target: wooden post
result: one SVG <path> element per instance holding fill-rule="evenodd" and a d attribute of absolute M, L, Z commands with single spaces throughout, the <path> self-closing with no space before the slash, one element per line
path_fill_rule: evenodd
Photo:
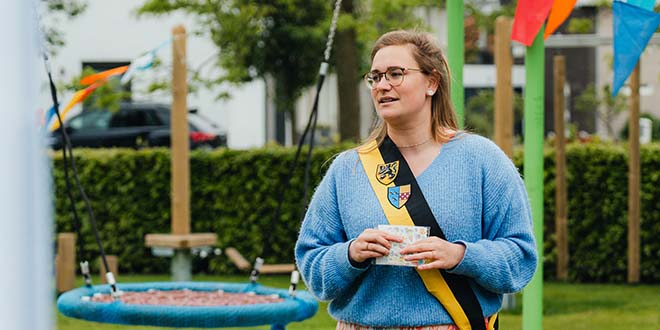
<path fill-rule="evenodd" d="M 640 77 L 640 63 L 638 62 L 630 77 L 631 97 L 629 123 L 629 177 L 628 194 L 629 198 L 628 209 L 628 283 L 638 283 L 640 279 L 640 193 L 640 156 L 639 133 L 639 121 L 640 101 L 639 97 Z"/>
<path fill-rule="evenodd" d="M 184 26 L 180 25 L 173 28 L 172 32 L 173 36 L 173 64 L 172 93 L 173 99 L 171 113 L 171 144 L 172 196 L 171 211 L 172 215 L 171 232 L 176 235 L 190 234 L 190 220 L 189 145 L 187 111 L 187 97 L 188 93 L 186 59 L 186 32 Z"/>
<path fill-rule="evenodd" d="M 75 285 L 75 246 L 76 236 L 72 233 L 61 233 L 57 235 L 56 275 L 56 287 L 58 292 L 64 292 L 73 289 Z"/>
<path fill-rule="evenodd" d="M 564 281 L 568 280 L 568 262 L 569 258 L 568 245 L 567 210 L 566 162 L 565 153 L 564 117 L 565 107 L 564 89 L 565 83 L 565 56 L 555 56 L 553 65 L 554 71 L 554 128 L 556 136 L 555 149 L 556 175 L 556 209 L 555 224 L 557 251 L 556 275 L 558 280 Z"/>
<path fill-rule="evenodd" d="M 189 136 L 187 115 L 188 111 L 187 104 L 187 96 L 188 92 L 186 58 L 186 32 L 184 26 L 180 25 L 173 28 L 172 32 L 173 36 L 172 51 L 173 55 L 172 86 L 171 135 L 171 174 L 172 182 L 171 189 L 172 193 L 171 212 L 171 234 L 145 234 L 145 244 L 150 247 L 173 248 L 174 252 L 171 265 L 172 276 L 174 281 L 187 281 L 191 279 L 192 262 L 190 248 L 213 245 L 217 242 L 217 235 L 213 233 L 191 233 L 190 202 Z"/>
<path fill-rule="evenodd" d="M 118 257 L 114 255 L 106 255 L 106 259 L 111 272 L 112 272 L 115 277 L 116 280 L 118 276 Z M 100 283 L 106 284 L 107 282 L 106 276 L 105 276 L 108 271 L 105 268 L 104 264 L 101 259 L 100 256 L 97 260 L 97 263 L 99 266 Z"/>
<path fill-rule="evenodd" d="M 513 61 L 510 49 L 510 37 L 512 25 L 511 19 L 507 17 L 501 16 L 496 19 L 495 26 L 495 52 L 494 56 L 496 68 L 497 80 L 495 91 L 494 139 L 497 145 L 511 158 L 513 154 L 513 104 L 512 67 Z"/>
<path fill-rule="evenodd" d="M 217 235 L 213 233 L 191 233 L 190 204 L 189 135 L 187 113 L 187 97 L 188 93 L 186 59 L 186 34 L 184 26 L 180 25 L 173 28 L 172 32 L 173 36 L 172 51 L 173 55 L 172 86 L 171 135 L 171 171 L 172 183 L 171 188 L 172 192 L 171 213 L 171 234 L 145 234 L 145 244 L 150 247 L 173 248 L 174 252 L 171 268 L 174 281 L 189 281 L 191 277 L 191 260 L 190 248 L 213 245 L 217 242 Z"/>

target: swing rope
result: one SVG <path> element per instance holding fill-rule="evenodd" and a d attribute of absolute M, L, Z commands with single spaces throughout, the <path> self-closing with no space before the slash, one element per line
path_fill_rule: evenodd
<path fill-rule="evenodd" d="M 89 264 L 87 260 L 84 260 L 84 244 L 82 240 L 82 234 L 80 217 L 75 206 L 75 199 L 72 192 L 71 176 L 68 170 L 68 166 L 71 166 L 71 172 L 76 185 L 85 205 L 89 218 L 93 233 L 101 255 L 101 259 L 106 271 L 106 280 L 110 284 L 112 291 L 112 295 L 115 299 L 119 294 L 116 287 L 116 282 L 113 274 L 110 270 L 100 237 L 95 218 L 89 199 L 79 179 L 78 173 L 70 139 L 63 123 L 63 119 L 59 110 L 59 104 L 57 94 L 57 89 L 53 80 L 51 67 L 48 52 L 43 44 L 44 42 L 42 37 L 42 54 L 46 72 L 48 77 L 50 92 L 53 103 L 53 108 L 59 124 L 59 128 L 63 141 L 62 152 L 66 191 L 70 203 L 70 207 L 74 217 L 73 226 L 77 236 L 78 251 L 77 254 L 80 264 L 81 272 L 86 286 L 91 287 L 92 283 L 91 277 L 89 271 Z"/>
<path fill-rule="evenodd" d="M 338 18 L 341 8 L 342 0 L 336 0 L 333 11 L 332 19 L 324 53 L 324 58 L 320 66 L 319 75 L 316 87 L 316 92 L 312 108 L 305 128 L 299 140 L 293 161 L 290 166 L 288 173 L 293 173 L 297 166 L 306 137 L 310 134 L 304 172 L 304 180 L 303 207 L 300 214 L 300 223 L 304 217 L 309 194 L 309 181 L 312 153 L 314 146 L 314 138 L 317 124 L 319 96 L 329 67 L 328 63 L 334 41 Z M 267 235 L 266 243 L 263 248 L 261 256 L 257 257 L 249 279 L 254 283 L 258 278 L 260 269 L 263 264 L 264 260 L 262 256 L 269 256 L 272 252 L 272 235 Z M 281 215 L 281 210 L 284 198 L 284 192 L 290 185 L 291 175 L 287 175 L 284 184 L 279 186 L 277 207 L 273 217 L 271 219 L 270 226 L 272 234 L 275 226 Z M 297 271 L 292 272 L 292 285 L 294 288 L 298 277 Z"/>

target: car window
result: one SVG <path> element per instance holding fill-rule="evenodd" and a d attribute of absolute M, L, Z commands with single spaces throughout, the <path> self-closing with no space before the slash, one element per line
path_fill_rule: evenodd
<path fill-rule="evenodd" d="M 110 122 L 110 127 L 130 127 L 147 126 L 147 117 L 145 113 L 141 111 L 129 110 L 123 110 L 114 114 Z"/>
<path fill-rule="evenodd" d="M 209 132 L 213 132 L 218 130 L 217 125 L 205 118 L 197 114 L 193 113 L 189 113 L 188 116 L 189 123 L 192 129 L 196 131 Z"/>
<path fill-rule="evenodd" d="M 108 128 L 110 121 L 111 113 L 104 111 L 87 111 L 89 112 L 84 112 L 77 116 L 73 118 L 69 121 L 68 125 L 75 130 L 103 130 Z"/>
<path fill-rule="evenodd" d="M 170 112 L 168 108 L 166 111 L 160 110 L 161 111 L 156 111 L 156 115 L 162 124 L 162 125 L 169 126 L 170 126 L 170 122 L 171 118 L 170 117 Z"/>
<path fill-rule="evenodd" d="M 154 110 L 150 109 L 143 109 L 145 110 L 140 110 L 138 111 L 143 111 L 145 114 L 145 125 L 150 126 L 159 126 L 164 125 L 162 120 L 159 117 Z"/>
<path fill-rule="evenodd" d="M 189 125 L 188 127 L 189 131 L 199 131 L 210 132 L 215 131 L 211 128 L 210 130 L 208 124 L 204 123 L 204 120 L 198 117 L 195 117 L 195 114 L 189 112 L 187 116 L 188 117 Z M 166 111 L 155 111 L 155 115 L 162 124 L 162 125 L 170 127 L 171 119 L 169 109 Z"/>

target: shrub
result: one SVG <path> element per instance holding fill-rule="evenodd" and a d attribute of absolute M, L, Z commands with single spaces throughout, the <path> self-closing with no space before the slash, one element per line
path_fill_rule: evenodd
<path fill-rule="evenodd" d="M 265 258 L 268 263 L 293 263 L 293 250 L 303 210 L 303 161 L 298 165 L 293 173 L 288 172 L 296 150 L 280 147 L 242 151 L 221 149 L 210 152 L 192 152 L 190 158 L 191 184 L 191 228 L 193 232 L 215 232 L 218 236 L 218 247 L 235 246 L 249 261 L 260 255 L 267 244 L 272 248 Z M 154 257 L 144 243 L 144 235 L 148 233 L 166 233 L 170 231 L 170 157 L 168 149 L 132 150 L 115 149 L 111 150 L 76 150 L 75 155 L 81 182 L 91 200 L 106 253 L 119 255 L 121 273 L 169 273 L 169 259 Z M 627 212 L 628 176 L 627 153 L 624 145 L 600 144 L 570 144 L 567 149 L 568 212 L 570 267 L 569 277 L 574 281 L 589 282 L 624 282 L 627 274 Z M 660 144 L 650 144 L 641 147 L 641 279 L 645 282 L 657 282 L 660 278 L 660 219 Z M 556 258 L 554 234 L 555 185 L 554 152 L 548 148 L 544 155 L 545 171 L 544 176 L 545 278 L 554 278 Z M 56 228 L 58 232 L 72 231 L 72 217 L 64 189 L 61 155 L 53 154 L 55 196 Z M 328 167 L 333 156 L 349 146 L 317 148 L 313 153 L 310 180 L 310 195 Z M 223 256 L 195 260 L 194 272 L 234 273 L 237 269 Z M 85 250 L 84 256 L 89 260 L 95 259 L 98 254 L 83 203 L 76 193 L 76 207 L 83 221 L 82 233 Z M 284 201 L 280 219 L 273 220 L 281 185 L 290 174 L 292 184 L 283 194 Z M 514 155 L 514 161 L 523 173 L 521 150 Z"/>
<path fill-rule="evenodd" d="M 628 153 L 625 145 L 603 144 L 576 144 L 569 144 L 566 151 L 567 171 L 569 261 L 569 276 L 571 280 L 582 282 L 625 282 L 627 275 L 627 229 L 628 197 Z M 646 282 L 657 282 L 660 278 L 657 271 L 660 267 L 660 240 L 655 239 L 660 233 L 660 188 L 657 183 L 660 182 L 660 144 L 652 144 L 641 147 L 640 237 L 641 245 L 641 281 Z M 544 177 L 544 255 L 544 276 L 548 279 L 554 279 L 556 263 L 555 216 L 555 156 L 553 150 L 547 148 L 544 157 L 545 170 Z M 522 152 L 518 151 L 513 159 L 522 172 Z"/>
<path fill-rule="evenodd" d="M 304 159 L 293 173 L 288 173 L 295 152 L 285 147 L 243 151 L 221 149 L 211 152 L 192 152 L 190 159 L 191 187 L 191 232 L 217 232 L 219 247 L 235 246 L 248 260 L 254 260 L 268 243 L 271 247 L 271 253 L 265 257 L 267 262 L 293 263 L 293 244 L 297 236 L 302 207 Z M 169 271 L 169 260 L 152 256 L 149 248 L 144 246 L 144 235 L 150 233 L 170 233 L 170 155 L 168 149 L 148 149 L 142 150 L 110 149 L 106 150 L 82 150 L 74 152 L 81 182 L 91 202 L 106 253 L 119 255 L 121 273 L 165 273 Z M 53 156 L 55 187 L 56 232 L 73 231 L 73 219 L 65 193 L 61 155 Z M 310 195 L 329 164 L 328 160 L 339 151 L 339 147 L 314 150 L 310 176 Z M 82 233 L 87 261 L 95 259 L 98 253 L 84 205 L 76 193 L 76 207 L 82 219 Z M 215 257 L 208 260 L 196 260 L 194 271 L 226 272 L 236 270 L 225 257 Z M 273 220 L 273 215 L 285 177 L 291 175 L 290 187 L 285 191 L 280 220 Z"/>

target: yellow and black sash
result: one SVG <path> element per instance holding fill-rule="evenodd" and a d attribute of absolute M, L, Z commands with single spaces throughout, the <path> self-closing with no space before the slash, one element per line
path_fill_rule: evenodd
<path fill-rule="evenodd" d="M 374 141 L 357 151 L 372 187 L 384 211 L 389 223 L 395 225 L 425 226 L 430 227 L 430 234 L 441 238 L 446 239 L 419 187 L 413 174 L 401 153 L 388 136 L 379 147 Z M 482 309 L 466 277 L 449 273 L 444 270 L 417 270 L 428 290 L 444 307 L 460 330 L 486 330 Z M 495 314 L 489 321 L 488 329 L 497 329 L 499 324 Z"/>

